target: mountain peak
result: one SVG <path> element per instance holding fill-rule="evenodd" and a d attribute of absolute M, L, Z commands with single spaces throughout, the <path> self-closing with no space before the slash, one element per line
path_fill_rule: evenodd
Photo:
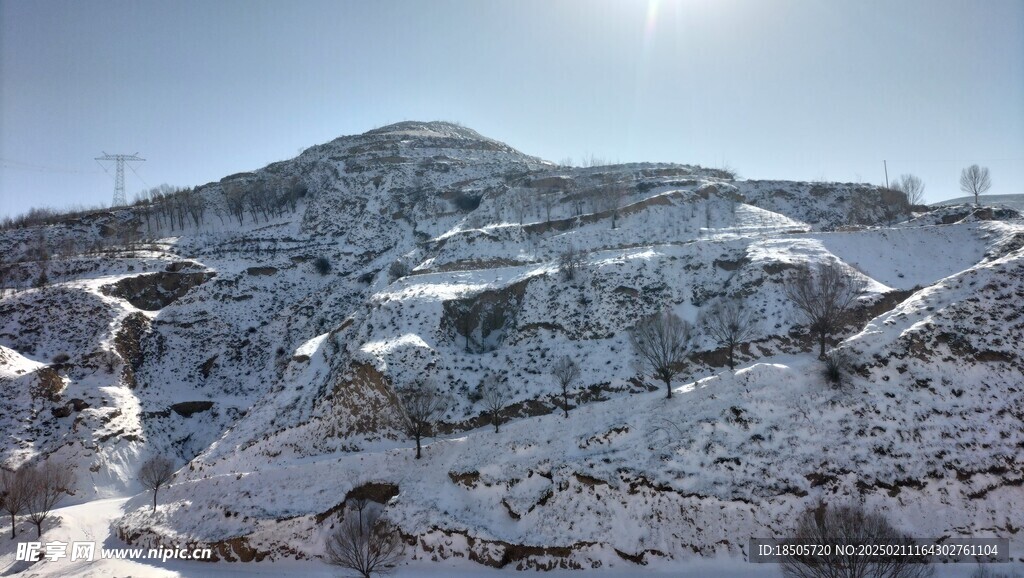
<path fill-rule="evenodd" d="M 484 137 L 475 131 L 457 123 L 445 121 L 403 121 L 378 128 L 362 133 L 366 135 L 400 135 L 453 138 L 465 138 L 477 140 L 494 140 Z"/>

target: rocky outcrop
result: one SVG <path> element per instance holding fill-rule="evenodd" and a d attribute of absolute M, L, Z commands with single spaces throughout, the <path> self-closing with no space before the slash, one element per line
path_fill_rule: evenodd
<path fill-rule="evenodd" d="M 212 272 L 168 272 L 152 273 L 126 278 L 103 288 L 105 294 L 116 297 L 123 298 L 137 308 L 148 311 L 157 311 L 166 307 L 184 295 L 194 287 L 200 285 L 216 275 Z"/>
<path fill-rule="evenodd" d="M 344 437 L 355 434 L 376 434 L 388 431 L 394 426 L 394 417 L 398 402 L 391 388 L 390 379 L 370 364 L 354 362 L 336 382 L 331 399 L 334 413 L 338 418 L 334 425 L 334 435 Z"/>
<path fill-rule="evenodd" d="M 347 504 L 354 500 L 366 500 L 375 502 L 379 504 L 385 504 L 393 498 L 398 495 L 399 491 L 398 485 L 386 482 L 370 482 L 354 488 L 347 493 L 343 501 L 329 509 L 314 516 L 314 520 L 319 524 L 333 515 L 344 510 Z"/>
<path fill-rule="evenodd" d="M 214 403 L 210 401 L 189 401 L 173 404 L 170 409 L 182 417 L 190 417 L 194 414 L 210 410 L 214 405 Z"/>
<path fill-rule="evenodd" d="M 454 339 L 462 343 L 467 351 L 485 351 L 495 348 L 503 342 L 506 332 L 514 321 L 530 280 L 526 279 L 497 290 L 488 290 L 468 298 L 443 302 L 443 315 L 440 326 Z"/>
<path fill-rule="evenodd" d="M 144 314 L 136 312 L 127 316 L 121 324 L 121 328 L 115 336 L 114 342 L 116 350 L 124 362 L 122 369 L 122 381 L 129 387 L 134 389 L 137 385 L 135 373 L 141 366 L 144 360 L 142 341 L 143 337 L 149 331 L 150 325 L 149 320 Z"/>
<path fill-rule="evenodd" d="M 42 399 L 53 402 L 60 401 L 62 393 L 65 387 L 64 381 L 57 371 L 49 367 L 43 367 L 36 371 L 35 382 L 30 388 L 31 395 L 35 398 Z"/>

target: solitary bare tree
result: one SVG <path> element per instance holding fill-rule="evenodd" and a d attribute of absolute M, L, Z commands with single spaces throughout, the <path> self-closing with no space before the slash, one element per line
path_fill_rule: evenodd
<path fill-rule="evenodd" d="M 574 281 L 584 267 L 584 258 L 582 252 L 571 245 L 559 255 L 558 260 L 559 270 L 567 281 Z"/>
<path fill-rule="evenodd" d="M 795 532 L 785 542 L 789 544 L 839 544 L 853 546 L 855 551 L 850 554 L 833 550 L 830 554 L 817 556 L 792 556 L 785 558 L 781 566 L 783 575 L 789 578 L 926 578 L 934 572 L 925 559 L 908 556 L 858 556 L 856 550 L 866 545 L 913 545 L 913 540 L 893 527 L 882 515 L 864 510 L 859 506 L 847 506 L 831 507 L 823 503 L 806 510 L 799 516 Z"/>
<path fill-rule="evenodd" d="M 16 538 L 16 517 L 26 510 L 30 493 L 31 471 L 27 465 L 13 470 L 0 469 L 0 507 L 11 519 L 11 539 Z"/>
<path fill-rule="evenodd" d="M 691 335 L 691 325 L 673 313 L 665 311 L 642 319 L 630 332 L 630 340 L 641 367 L 666 384 L 667 399 L 672 397 L 671 382 L 674 376 L 681 372 L 686 362 L 689 351 Z"/>
<path fill-rule="evenodd" d="M 381 510 L 377 508 L 367 508 L 365 514 L 361 508 L 357 517 L 353 511 L 347 512 L 345 518 L 328 537 L 326 543 L 327 563 L 358 572 L 363 578 L 370 578 L 372 574 L 388 574 L 401 559 L 403 547 L 396 530 L 381 514 Z"/>
<path fill-rule="evenodd" d="M 735 369 L 734 352 L 736 346 L 751 338 L 756 331 L 749 310 L 743 308 L 741 303 L 736 299 L 720 300 L 713 305 L 703 321 L 706 329 L 720 344 L 728 349 L 728 363 L 730 370 Z"/>
<path fill-rule="evenodd" d="M 807 264 L 799 267 L 796 274 L 788 279 L 784 285 L 785 294 L 792 302 L 808 325 L 809 331 L 818 338 L 820 347 L 819 357 L 824 359 L 828 337 L 839 331 L 846 322 L 848 315 L 865 285 L 864 281 L 850 275 L 838 263 L 820 263 L 814 272 Z"/>
<path fill-rule="evenodd" d="M 406 435 L 416 440 L 416 459 L 421 459 L 421 442 L 422 438 L 430 435 L 435 421 L 445 410 L 446 404 L 443 398 L 434 385 L 428 381 L 417 381 L 397 392 L 402 404 L 399 419 L 399 423 Z"/>
<path fill-rule="evenodd" d="M 142 464 L 138 473 L 138 480 L 148 489 L 153 491 L 153 510 L 155 513 L 157 502 L 157 495 L 160 488 L 168 485 L 174 474 L 174 463 L 171 459 L 161 456 L 154 456 Z"/>
<path fill-rule="evenodd" d="M 563 409 L 566 417 L 568 417 L 568 407 L 569 409 L 568 394 L 572 383 L 578 379 L 581 373 L 578 364 L 568 356 L 564 356 L 556 362 L 552 368 L 551 373 L 560 387 L 563 400 Z"/>
<path fill-rule="evenodd" d="M 37 527 L 37 537 L 41 536 L 43 524 L 53 510 L 66 494 L 70 494 L 75 481 L 75 475 L 71 465 L 66 462 L 59 462 L 47 461 L 34 470 L 30 470 L 29 479 L 28 518 Z"/>
<path fill-rule="evenodd" d="M 910 174 L 903 174 L 891 185 L 891 189 L 902 192 L 906 195 L 909 205 L 920 205 L 923 201 L 923 195 L 925 187 L 923 182 L 920 178 Z"/>
<path fill-rule="evenodd" d="M 963 169 L 960 178 L 960 187 L 963 192 L 974 196 L 976 205 L 980 205 L 979 196 L 989 190 L 991 186 L 989 171 L 988 167 L 980 167 L 975 164 Z"/>
<path fill-rule="evenodd" d="M 497 377 L 493 374 L 489 374 L 483 379 L 482 386 L 482 399 L 485 408 L 489 414 L 496 433 L 498 433 L 501 420 L 501 413 L 509 399 L 509 393 L 507 388 L 500 384 Z"/>

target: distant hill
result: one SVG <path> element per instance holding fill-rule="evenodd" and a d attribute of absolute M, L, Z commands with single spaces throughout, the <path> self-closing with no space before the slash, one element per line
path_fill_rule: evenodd
<path fill-rule="evenodd" d="M 1010 194 L 1006 195 L 981 195 L 980 202 L 983 206 L 1001 205 L 1020 210 L 1024 210 L 1024 194 Z M 965 204 L 973 204 L 974 200 L 974 196 L 966 196 L 947 200 L 932 204 L 931 206 L 941 206 Z"/>

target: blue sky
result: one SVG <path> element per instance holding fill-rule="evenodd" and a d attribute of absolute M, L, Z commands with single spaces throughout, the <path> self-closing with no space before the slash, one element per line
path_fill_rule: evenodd
<path fill-rule="evenodd" d="M 883 159 L 889 160 L 889 175 L 911 172 L 925 180 L 928 202 L 957 196 L 960 168 L 975 162 L 990 167 L 994 193 L 1024 193 L 1024 0 L 918 1 L 724 0 L 308 1 L 209 0 L 190 2 L 0 0 L 0 215 L 20 213 L 31 207 L 109 204 L 114 183 L 93 159 L 103 153 L 137 153 L 148 160 L 126 173 L 127 196 L 157 184 L 196 185 L 294 156 L 301 148 L 401 120 L 454 120 L 529 153 L 556 161 L 593 155 L 611 161 L 669 161 L 733 167 L 745 178 L 884 182 Z"/>

